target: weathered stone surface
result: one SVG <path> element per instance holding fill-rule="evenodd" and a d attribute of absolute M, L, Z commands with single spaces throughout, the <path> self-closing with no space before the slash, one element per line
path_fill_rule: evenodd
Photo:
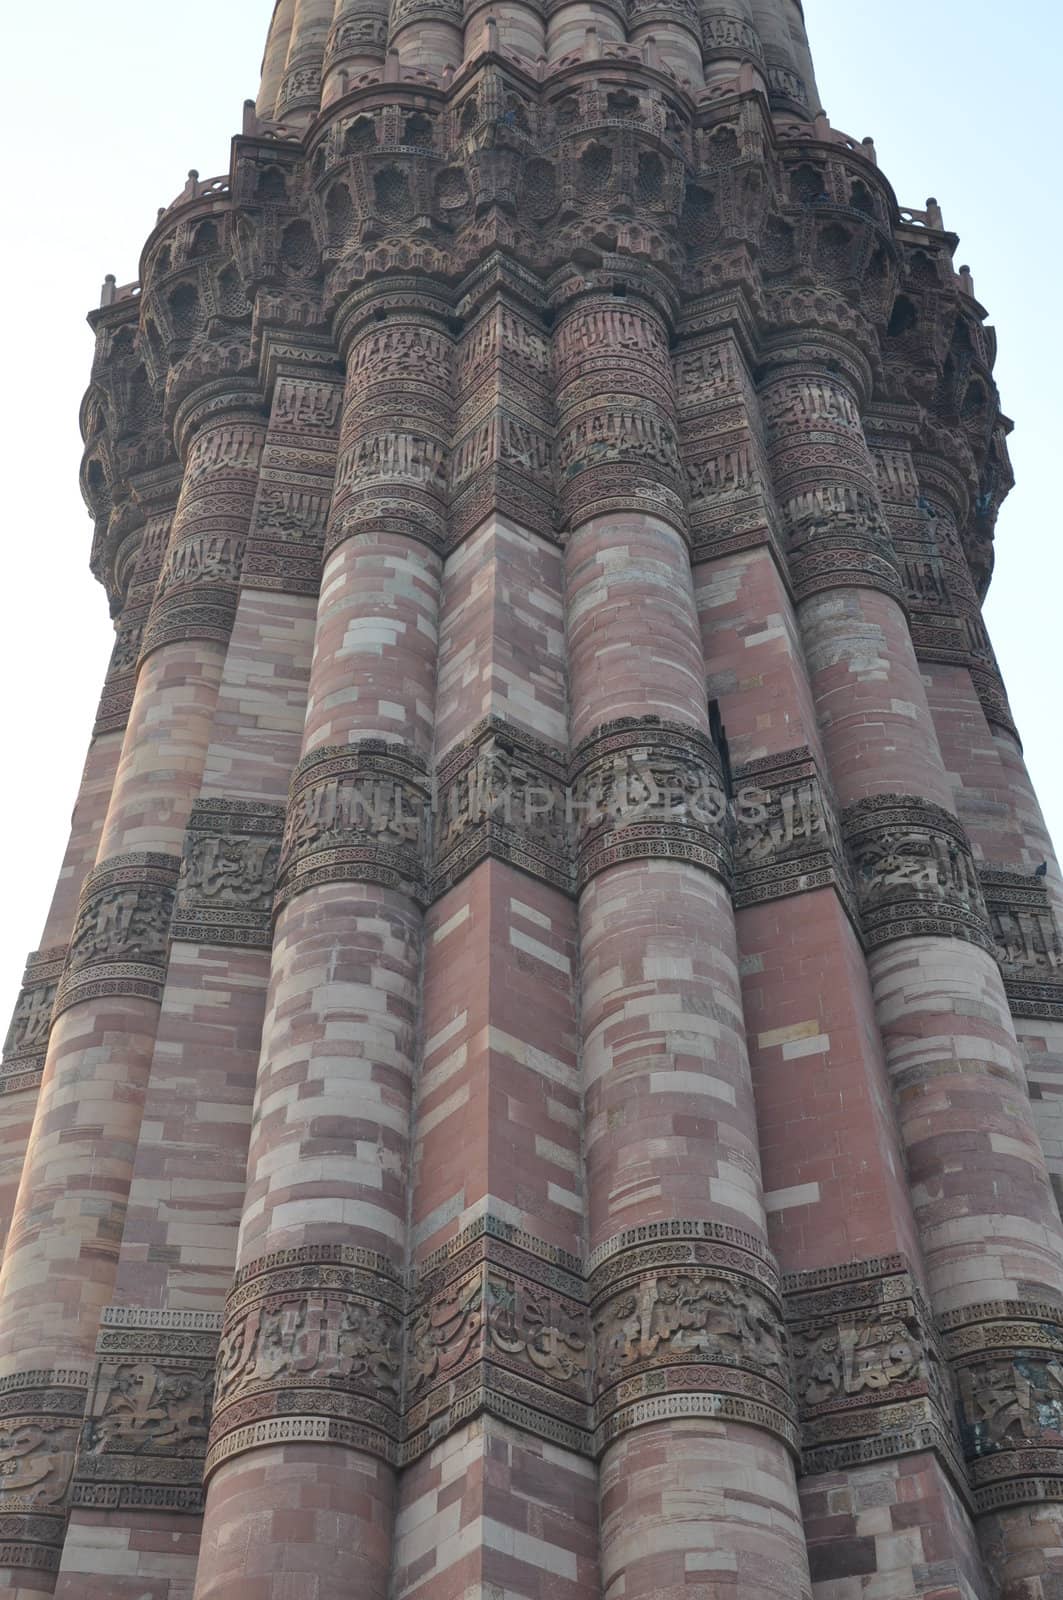
<path fill-rule="evenodd" d="M 228 174 L 189 182 L 152 229 L 138 285 L 105 287 L 84 422 L 84 490 L 116 634 L 56 894 L 10 1023 L 0 1083 L 0 1593 L 63 1600 L 696 1599 L 1058 1600 L 1063 1571 L 1063 893 L 982 616 L 996 510 L 1010 480 L 989 329 L 936 204 L 900 213 L 872 148 L 829 127 L 792 1 L 279 0 Z"/>

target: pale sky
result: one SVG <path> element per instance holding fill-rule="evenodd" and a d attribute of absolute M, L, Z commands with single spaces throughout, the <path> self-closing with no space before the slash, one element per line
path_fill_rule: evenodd
<path fill-rule="evenodd" d="M 103 591 L 87 573 L 91 526 L 78 489 L 78 407 L 89 377 L 93 340 L 84 320 L 108 271 L 129 282 L 158 208 L 174 199 L 192 166 L 205 178 L 228 170 L 229 137 L 239 128 L 243 99 L 253 96 L 272 0 L 55 0 L 7 9 L 5 94 L 10 141 L 5 193 L 8 239 L 2 262 L 7 379 L 0 395 L 9 531 L 0 646 L 7 781 L 0 786 L 0 837 L 6 841 L 8 898 L 0 929 L 0 1039 L 6 1030 L 26 953 L 37 946 L 57 873 L 112 637 Z M 1018 483 L 998 522 L 996 574 L 986 613 L 1041 802 L 1057 840 L 1063 843 L 1063 757 L 1057 737 L 1063 560 L 1058 494 L 1052 481 L 1061 456 L 1058 362 L 1063 332 L 1057 288 L 1061 246 L 1057 101 L 1063 30 L 1055 0 L 804 0 L 822 97 L 834 125 L 859 138 L 870 134 L 901 205 L 918 206 L 935 194 L 999 334 L 998 377 L 1005 409 L 1016 420 L 1011 445 Z"/>

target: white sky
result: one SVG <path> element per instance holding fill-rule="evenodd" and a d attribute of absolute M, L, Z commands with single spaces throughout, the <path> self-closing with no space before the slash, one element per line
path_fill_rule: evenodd
<path fill-rule="evenodd" d="M 93 340 L 84 320 L 108 271 L 122 283 L 137 277 L 139 252 L 160 206 L 173 200 L 193 165 L 204 178 L 227 170 L 229 138 L 240 125 L 242 101 L 253 96 L 272 0 L 53 0 L 9 9 L 5 25 L 9 140 L 5 208 L 10 230 L 2 261 L 7 378 L 0 395 L 9 532 L 0 633 L 0 673 L 6 780 L 0 787 L 0 838 L 6 841 L 9 896 L 0 928 L 0 1039 L 6 1029 L 26 952 L 36 947 L 58 869 L 112 636 L 104 595 L 86 569 L 92 528 L 78 490 L 78 406 L 89 376 Z M 901 204 L 919 206 L 934 193 L 1001 336 L 997 373 L 1006 409 L 1016 422 L 1012 452 L 1018 483 L 999 521 L 997 571 L 986 613 L 1041 801 L 1057 839 L 1063 840 L 1063 756 L 1057 739 L 1063 554 L 1055 475 L 1061 455 L 1058 363 L 1063 327 L 1056 281 L 1062 256 L 1057 104 L 1063 28 L 1054 0 L 804 0 L 821 91 L 833 123 L 858 138 L 870 133 Z"/>

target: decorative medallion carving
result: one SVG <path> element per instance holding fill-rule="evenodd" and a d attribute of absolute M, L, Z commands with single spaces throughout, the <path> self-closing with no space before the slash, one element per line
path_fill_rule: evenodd
<path fill-rule="evenodd" d="M 560 1253 L 531 1241 L 513 1229 L 485 1219 L 440 1250 L 418 1272 L 412 1289 L 407 1340 L 403 1460 L 412 1460 L 477 1411 L 486 1410 L 567 1448 L 589 1453 L 591 1442 L 588 1380 L 592 1360 L 590 1323 L 583 1280 Z"/>
<path fill-rule="evenodd" d="M 237 1273 L 227 1306 L 219 1349 L 214 1408 L 206 1466 L 207 1475 L 224 1460 L 259 1443 L 337 1439 L 395 1462 L 398 1458 L 404 1288 L 392 1264 L 374 1252 L 346 1246 L 306 1246 L 262 1257 Z"/>
<path fill-rule="evenodd" d="M 1063 1305 L 1018 1301 L 999 1301 L 972 1305 L 946 1314 L 939 1321 L 958 1387 L 961 1437 L 977 1509 L 984 1512 L 1033 1500 L 1063 1498 Z"/>
<path fill-rule="evenodd" d="M 67 1497 L 75 1461 L 89 1378 L 86 1370 L 29 1370 L 0 1380 L 0 1563 L 46 1571 L 58 1571 L 66 1523 Z"/>
<path fill-rule="evenodd" d="M 789 1354 L 773 1265 L 762 1248 L 750 1253 L 708 1225 L 673 1223 L 656 1238 L 634 1229 L 619 1238 L 589 1274 L 595 1354 L 594 1367 L 595 1444 L 600 1451 L 627 1428 L 664 1417 L 713 1415 L 747 1421 L 775 1433 L 796 1451 L 797 1437 Z"/>
<path fill-rule="evenodd" d="M 843 1467 L 932 1448 L 940 1454 L 954 1477 L 962 1484 L 963 1475 L 954 1440 L 953 1403 L 947 1369 L 927 1303 L 914 1280 L 907 1260 L 900 1255 L 847 1263 L 837 1268 L 790 1274 L 784 1280 L 786 1317 L 792 1343 L 804 1473 L 833 1472 Z"/>

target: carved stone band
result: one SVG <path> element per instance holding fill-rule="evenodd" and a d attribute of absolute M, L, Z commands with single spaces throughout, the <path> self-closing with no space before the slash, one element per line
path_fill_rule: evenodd
<path fill-rule="evenodd" d="M 324 373 L 300 374 L 280 371 L 276 382 L 242 575 L 243 586 L 295 594 L 317 595 L 320 585 L 322 549 L 335 469 L 336 442 L 342 399 L 342 383 Z M 301 366 L 314 357 L 311 352 L 282 344 L 272 352 L 275 361 L 293 360 Z"/>
<path fill-rule="evenodd" d="M 111 1307 L 103 1311 L 97 1345 L 97 1359 L 70 1499 L 72 1504 L 95 1509 L 164 1510 L 194 1513 L 203 1511 L 202 1483 L 221 1318 L 219 1313 Z"/>
<path fill-rule="evenodd" d="M 795 597 L 799 601 L 817 593 L 838 588 L 873 589 L 903 603 L 903 590 L 881 520 L 868 511 L 846 514 L 814 513 L 789 519 L 787 539 L 787 556 Z M 826 498 L 831 491 L 820 490 L 819 498 Z"/>
<path fill-rule="evenodd" d="M 0 1380 L 0 1564 L 44 1571 L 58 1570 L 66 1523 L 66 1499 L 76 1455 L 90 1375 L 85 1370 L 46 1370 L 25 1371 Z"/>
<path fill-rule="evenodd" d="M 746 764 L 734 772 L 736 832 L 734 847 L 735 877 L 734 901 L 736 909 L 826 886 L 834 886 L 855 918 L 855 898 L 833 801 L 820 776 L 812 752 L 805 746 Z"/>
<path fill-rule="evenodd" d="M 952 1404 L 948 1376 L 929 1310 L 903 1255 L 850 1263 L 834 1272 L 815 1271 L 789 1275 L 785 1281 L 786 1317 L 791 1336 L 801 1430 L 802 1468 L 806 1474 L 838 1471 L 852 1465 L 935 1448 L 962 1490 L 965 1479 L 952 1432 Z"/>
<path fill-rule="evenodd" d="M 947 1314 L 939 1320 L 959 1395 L 961 1437 L 977 1509 L 983 1512 L 1040 1499 L 1063 1499 L 1063 1305 L 1022 1301 L 975 1304 Z"/>
<path fill-rule="evenodd" d="M 718 755 L 710 739 L 695 728 L 648 717 L 609 722 L 575 750 L 570 770 L 571 799 L 577 843 L 578 879 L 581 886 L 597 873 L 623 861 L 659 858 L 695 863 L 730 883 L 732 823 Z"/>
<path fill-rule="evenodd" d="M 295 894 L 322 883 L 369 882 L 404 891 L 423 903 L 427 900 L 427 856 L 430 839 L 430 785 L 425 762 L 402 747 L 375 739 L 344 746 L 327 746 L 311 753 L 298 764 L 292 781 L 281 855 L 276 903 L 278 910 Z"/>
<path fill-rule="evenodd" d="M 1014 1016 L 1063 1021 L 1063 943 L 1044 879 L 999 868 L 983 867 L 978 873 L 988 910 L 990 926 L 1010 1008 Z"/>
<path fill-rule="evenodd" d="M 842 829 L 853 870 L 864 936 L 870 948 L 898 939 L 923 936 L 962 938 L 993 952 L 988 918 L 966 833 L 956 818 L 939 806 L 910 796 L 883 794 L 850 805 L 841 816 Z"/>
<path fill-rule="evenodd" d="M 205 639 L 227 644 L 234 617 L 248 529 L 255 497 L 264 430 L 262 419 L 249 415 L 242 417 L 224 416 L 206 421 L 190 446 L 169 545 L 163 560 L 141 646 L 140 661 L 159 646 L 176 640 Z M 224 392 L 218 400 L 227 412 L 232 409 L 232 396 Z"/>
<path fill-rule="evenodd" d="M 601 1451 L 628 1428 L 665 1417 L 711 1416 L 748 1422 L 778 1435 L 796 1453 L 798 1445 L 789 1356 L 778 1295 L 765 1279 L 764 1261 L 728 1244 L 705 1238 L 674 1238 L 666 1242 L 636 1243 L 607 1259 L 590 1278 L 594 1343 L 593 1383 L 596 1451 Z"/>
<path fill-rule="evenodd" d="M 531 1242 L 512 1229 L 486 1227 L 468 1230 L 419 1271 L 412 1292 L 407 1344 L 403 1461 L 414 1460 L 442 1436 L 479 1411 L 489 1412 L 569 1450 L 592 1453 L 592 1422 L 590 1404 L 591 1332 L 585 1285 L 577 1263 L 543 1248 L 524 1249 Z"/>
<path fill-rule="evenodd" d="M 39 1083 L 45 1059 L 56 993 L 67 955 L 66 947 L 60 946 L 33 952 L 28 956 L 19 994 L 4 1043 L 0 1074 L 0 1094 L 36 1087 Z"/>
<path fill-rule="evenodd" d="M 488 1216 L 420 1263 L 407 1289 L 389 1262 L 370 1251 L 334 1246 L 280 1252 L 239 1273 L 225 1314 L 206 1471 L 238 1452 L 278 1440 L 332 1440 L 405 1465 L 455 1428 L 484 1411 L 567 1449 L 594 1457 L 624 1431 L 659 1416 L 729 1417 L 768 1429 L 798 1448 L 789 1369 L 775 1267 L 759 1242 L 732 1229 L 682 1221 L 628 1231 L 598 1254 L 591 1273 L 578 1259 Z"/>
<path fill-rule="evenodd" d="M 66 965 L 55 1000 L 55 1016 L 80 1000 L 103 995 L 119 995 L 161 1000 L 166 971 L 174 896 L 180 865 L 180 858 L 161 853 L 137 852 L 115 856 L 93 870 L 84 883 Z"/>
<path fill-rule="evenodd" d="M 133 702 L 139 657 L 150 607 L 147 600 L 135 605 L 127 605 L 121 614 L 93 729 L 93 737 L 108 733 L 124 731 Z"/>
<path fill-rule="evenodd" d="M 483 719 L 473 730 L 471 738 L 446 756 L 437 770 L 437 806 L 434 835 L 433 899 L 437 897 L 487 857 L 506 861 L 559 888 L 572 892 L 575 878 L 571 856 L 565 754 L 498 718 Z"/>
<path fill-rule="evenodd" d="M 268 949 L 272 942 L 271 915 L 285 813 L 284 805 L 262 802 L 209 799 L 195 801 L 186 833 L 172 925 L 172 938 L 197 942 Z"/>
<path fill-rule="evenodd" d="M 218 1359 L 214 1414 L 205 1473 L 233 1455 L 270 1441 L 337 1439 L 397 1462 L 400 1427 L 401 1348 L 405 1295 L 401 1279 L 387 1260 L 371 1251 L 343 1246 L 308 1246 L 263 1257 L 238 1273 L 227 1306 Z"/>

